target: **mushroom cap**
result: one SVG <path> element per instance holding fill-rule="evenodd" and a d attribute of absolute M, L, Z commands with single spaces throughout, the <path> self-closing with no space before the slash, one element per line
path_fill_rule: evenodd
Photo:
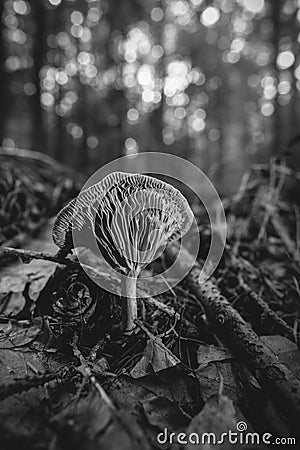
<path fill-rule="evenodd" d="M 102 254 L 109 264 L 121 272 L 139 271 L 156 258 L 159 252 L 166 244 L 183 236 L 190 229 L 193 219 L 193 214 L 185 197 L 173 186 L 157 179 L 146 175 L 114 172 L 99 182 L 83 191 L 59 212 L 53 227 L 53 240 L 60 249 L 70 251 L 74 246 L 72 235 L 73 231 L 79 232 L 89 230 Z"/>

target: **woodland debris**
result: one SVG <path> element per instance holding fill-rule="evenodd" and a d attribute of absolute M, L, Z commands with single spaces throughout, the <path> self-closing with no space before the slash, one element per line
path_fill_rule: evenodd
<path fill-rule="evenodd" d="M 89 265 L 80 263 L 76 260 L 54 255 L 44 252 L 38 252 L 29 250 L 15 249 L 16 248 L 3 247 L 1 251 L 6 255 L 14 257 L 20 258 L 23 262 L 28 263 L 32 260 L 42 260 L 51 262 L 69 267 L 73 267 L 80 270 L 83 268 L 91 272 L 93 276 L 100 277 L 110 277 L 110 274 L 100 272 L 99 270 L 94 268 Z M 144 295 L 142 299 L 150 305 L 160 310 L 164 313 L 179 320 L 181 319 L 180 314 L 178 313 L 172 308 L 158 300 L 150 296 L 144 298 Z M 190 322 L 187 319 L 183 318 L 184 323 L 189 327 L 195 328 L 195 326 Z"/>
<path fill-rule="evenodd" d="M 21 244 L 25 239 L 38 231 L 45 223 L 47 219 L 57 212 L 60 206 L 79 192 L 82 181 L 81 177 L 57 163 L 51 158 L 40 153 L 20 149 L 6 150 L 0 147 L 0 245 L 14 245 Z M 0 260 L 4 259 L 0 251 Z"/>
<path fill-rule="evenodd" d="M 130 374 L 133 378 L 140 378 L 149 374 L 158 372 L 177 365 L 180 364 L 180 360 L 163 344 L 162 340 L 159 336 L 155 336 L 147 330 L 147 328 L 138 320 L 136 320 L 137 325 L 144 331 L 149 338 L 142 357 L 131 371 Z"/>
<path fill-rule="evenodd" d="M 235 448 L 239 449 L 243 449 L 245 446 L 239 445 L 237 440 L 237 445 L 233 445 L 228 442 L 228 431 L 237 432 L 241 423 L 245 431 L 247 428 L 247 423 L 242 421 L 238 422 L 237 416 L 233 402 L 227 397 L 221 394 L 213 396 L 208 399 L 200 413 L 192 419 L 186 430 L 186 435 L 193 438 L 191 443 L 188 439 L 185 447 L 189 450 L 204 450 L 208 448 L 231 450 Z M 259 448 L 254 446 L 250 448 Z"/>
<path fill-rule="evenodd" d="M 230 351 L 246 365 L 269 394 L 273 402 L 277 407 L 284 414 L 291 425 L 295 434 L 299 434 L 300 400 L 300 380 L 284 365 L 279 360 L 277 356 L 261 339 L 221 293 L 217 286 L 211 281 L 207 281 L 203 283 L 199 284 L 200 266 L 196 264 L 187 277 L 187 281 L 189 288 L 198 298 L 205 310 L 207 318 L 213 331 L 217 334 L 218 338 L 228 347 Z M 178 252 L 177 248 L 173 245 L 168 247 L 167 252 L 169 258 L 174 261 Z M 186 251 L 182 256 L 180 263 L 184 268 L 189 262 L 189 255 Z"/>
<path fill-rule="evenodd" d="M 33 388 L 38 388 L 54 380 L 60 383 L 64 382 L 69 380 L 76 375 L 75 368 L 72 366 L 68 367 L 65 367 L 60 370 L 49 373 L 33 375 L 34 376 L 27 376 L 20 380 L 17 380 L 7 385 L 0 385 L 0 398 L 1 400 L 11 395 L 18 394 L 29 390 Z"/>
<path fill-rule="evenodd" d="M 278 315 L 275 311 L 271 309 L 268 303 L 263 299 L 261 295 L 258 294 L 254 291 L 240 278 L 241 285 L 246 293 L 249 295 L 250 299 L 256 303 L 261 309 L 263 313 L 267 315 L 279 328 L 283 330 L 286 335 L 288 336 L 291 341 L 294 341 L 297 337 L 298 346 L 300 343 L 299 336 L 295 335 L 295 333 L 292 327 L 288 325 L 286 321 L 280 317 Z"/>

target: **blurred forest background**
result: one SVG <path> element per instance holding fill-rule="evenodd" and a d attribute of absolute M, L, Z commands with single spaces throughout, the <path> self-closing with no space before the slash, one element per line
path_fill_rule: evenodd
<path fill-rule="evenodd" d="M 195 163 L 208 174 L 224 195 L 236 190 L 242 174 L 252 163 L 268 161 L 272 155 L 283 153 L 288 143 L 299 131 L 300 107 L 299 95 L 300 87 L 300 0 L 12 0 L 1 0 L 0 79 L 0 141 L 5 148 L 21 147 L 41 151 L 88 174 L 109 161 L 122 155 L 148 151 L 165 151 L 182 156 Z"/>

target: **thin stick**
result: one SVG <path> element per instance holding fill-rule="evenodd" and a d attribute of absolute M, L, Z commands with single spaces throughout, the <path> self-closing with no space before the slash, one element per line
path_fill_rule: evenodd
<path fill-rule="evenodd" d="M 249 296 L 263 311 L 277 326 L 287 334 L 290 340 L 294 341 L 299 342 L 298 336 L 295 337 L 294 331 L 292 327 L 288 325 L 286 321 L 280 317 L 278 315 L 275 311 L 271 309 L 268 303 L 258 294 L 248 286 L 241 276 L 239 276 L 240 283 L 244 290 Z"/>
<path fill-rule="evenodd" d="M 101 276 L 111 277 L 111 275 L 103 272 L 99 272 L 99 271 L 90 266 L 71 259 L 49 254 L 49 253 L 38 252 L 29 250 L 24 250 L 7 247 L 3 247 L 2 250 L 3 254 L 14 256 L 21 259 L 23 262 L 27 263 L 34 259 L 43 260 L 49 261 L 58 264 L 78 268 L 82 268 L 92 272 L 96 275 Z"/>
<path fill-rule="evenodd" d="M 80 266 L 80 263 L 76 261 L 73 261 L 67 258 L 59 257 L 58 256 L 49 254 L 50 253 L 39 252 L 28 250 L 17 249 L 9 247 L 1 247 L 1 253 L 19 258 L 25 262 L 30 262 L 30 260 L 35 259 L 44 260 L 68 266 Z"/>
<path fill-rule="evenodd" d="M 73 366 L 67 367 L 66 366 L 61 369 L 55 372 L 51 373 L 40 374 L 32 376 L 27 376 L 23 379 L 17 381 L 6 385 L 0 385 L 0 399 L 3 399 L 11 395 L 18 394 L 29 390 L 33 388 L 37 388 L 51 381 L 55 380 L 59 382 L 67 381 L 71 378 L 75 376 L 75 371 Z"/>
<path fill-rule="evenodd" d="M 100 384 L 96 379 L 96 378 L 93 374 L 87 362 L 78 348 L 76 342 L 73 342 L 73 350 L 74 354 L 79 360 L 81 364 L 81 366 L 76 368 L 84 377 L 90 381 L 90 382 L 94 387 L 102 399 L 106 404 L 112 411 L 116 411 L 116 409 L 114 405 L 105 391 Z"/>

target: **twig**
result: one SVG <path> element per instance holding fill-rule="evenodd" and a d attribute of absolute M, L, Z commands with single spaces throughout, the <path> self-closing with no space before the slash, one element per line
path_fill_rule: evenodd
<path fill-rule="evenodd" d="M 282 189 L 285 178 L 285 174 L 279 171 L 279 181 L 276 187 L 276 166 L 273 162 L 270 166 L 270 177 L 268 191 L 268 200 L 265 205 L 265 212 L 259 232 L 256 240 L 259 242 L 262 240 L 265 234 L 267 226 L 269 222 L 272 217 L 276 212 L 277 207 L 276 206 L 281 189 Z"/>
<path fill-rule="evenodd" d="M 280 165 L 274 164 L 273 170 L 278 172 L 282 174 L 291 176 L 296 179 L 300 180 L 300 172 L 296 172 L 292 169 L 287 166 L 282 164 Z M 255 172 L 269 171 L 270 167 L 269 164 L 253 164 L 251 168 L 252 171 Z"/>
<path fill-rule="evenodd" d="M 80 267 L 80 263 L 67 258 L 57 257 L 59 256 L 48 254 L 50 253 L 39 252 L 28 250 L 17 249 L 9 247 L 4 247 L 0 249 L 3 254 L 13 256 L 19 258 L 25 262 L 29 262 L 34 259 L 44 260 L 68 266 L 73 266 Z"/>
<path fill-rule="evenodd" d="M 73 350 L 74 354 L 79 360 L 81 364 L 81 367 L 77 367 L 78 373 L 79 372 L 87 379 L 88 379 L 98 393 L 102 399 L 106 404 L 112 411 L 116 411 L 116 409 L 112 402 L 100 384 L 96 379 L 96 378 L 93 374 L 87 362 L 78 348 L 76 342 L 73 342 Z"/>
<path fill-rule="evenodd" d="M 283 222 L 278 213 L 274 213 L 271 219 L 272 224 L 276 232 L 281 239 L 286 248 L 287 252 L 292 256 L 293 256 L 295 261 L 299 263 L 299 256 L 296 243 L 291 239 L 285 226 Z"/>
<path fill-rule="evenodd" d="M 190 367 L 189 367 L 180 360 L 162 341 L 161 337 L 157 335 L 158 336 L 153 335 L 144 325 L 140 320 L 136 319 L 135 322 L 142 331 L 153 341 L 166 353 L 172 358 L 177 358 L 178 362 L 180 362 L 182 366 L 186 368 L 187 370 L 191 371 Z"/>
<path fill-rule="evenodd" d="M 11 395 L 21 393 L 29 390 L 32 388 L 37 388 L 49 382 L 54 380 L 63 382 L 68 380 L 73 377 L 75 373 L 73 366 L 69 367 L 66 367 L 56 372 L 37 375 L 25 377 L 25 378 L 14 382 L 7 385 L 0 385 L 0 399 L 3 399 Z"/>
<path fill-rule="evenodd" d="M 264 314 L 270 318 L 276 325 L 280 327 L 289 338 L 293 341 L 295 340 L 295 336 L 293 328 L 286 323 L 285 320 L 278 316 L 276 312 L 272 310 L 266 301 L 258 294 L 249 287 L 244 281 L 241 276 L 239 278 L 241 286 L 244 290 L 255 303 L 262 309 Z M 299 341 L 299 336 L 296 340 L 297 344 Z"/>
<path fill-rule="evenodd" d="M 24 250 L 11 248 L 7 247 L 3 247 L 3 253 L 14 256 L 20 258 L 23 262 L 28 263 L 33 259 L 44 260 L 52 262 L 58 264 L 76 268 L 80 269 L 84 269 L 93 273 L 94 275 L 102 277 L 111 277 L 111 275 L 107 273 L 100 272 L 94 268 L 90 266 L 71 259 L 49 254 L 50 253 L 39 252 L 28 250 Z"/>
<path fill-rule="evenodd" d="M 264 314 L 268 317 L 279 327 L 285 332 L 292 341 L 294 341 L 295 337 L 293 328 L 288 325 L 285 320 L 278 316 L 276 312 L 271 309 L 267 302 L 263 299 L 261 295 L 258 294 L 249 287 L 241 277 L 239 277 L 240 282 L 241 286 L 244 290 L 258 306 L 262 309 Z M 297 338 L 296 343 L 299 342 Z"/>

